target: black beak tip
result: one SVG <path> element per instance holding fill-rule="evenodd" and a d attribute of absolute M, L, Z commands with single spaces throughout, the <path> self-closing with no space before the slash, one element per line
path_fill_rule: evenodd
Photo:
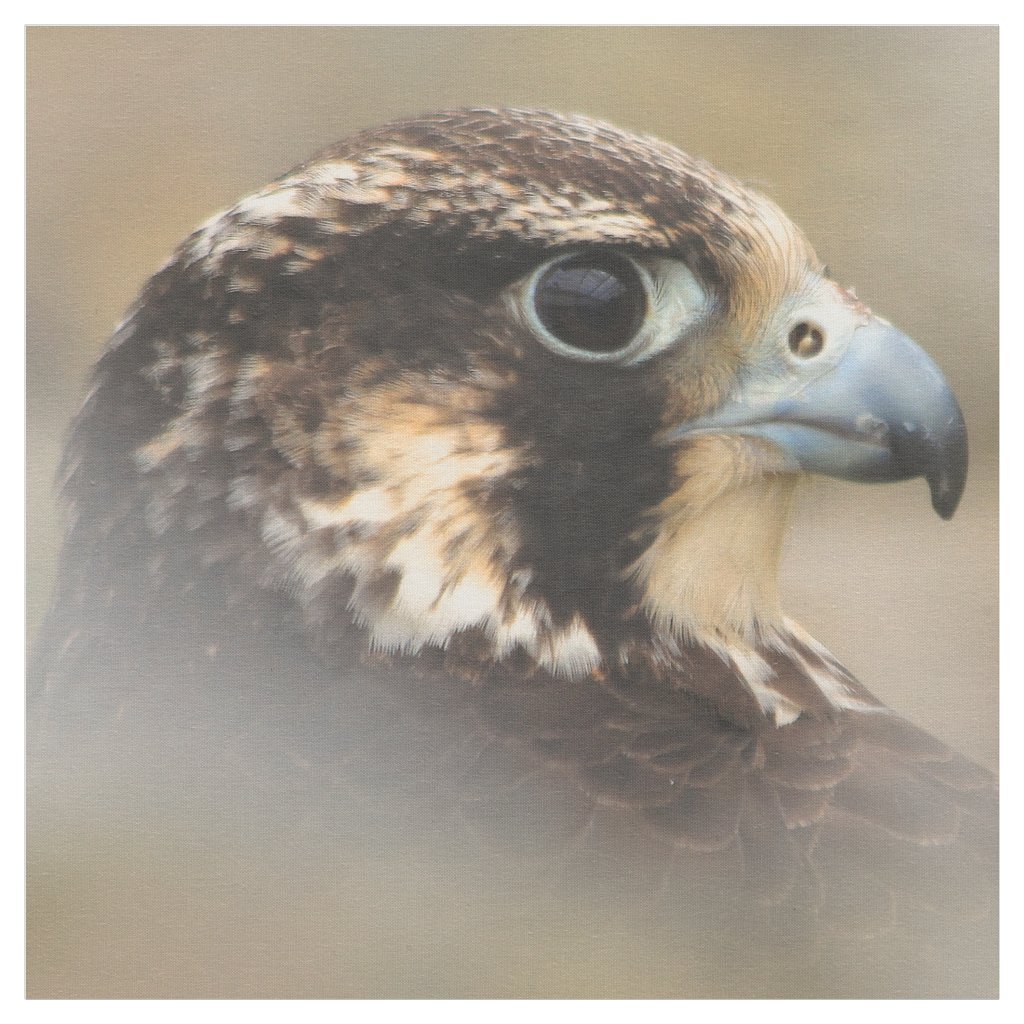
<path fill-rule="evenodd" d="M 960 493 L 952 493 L 944 483 L 933 478 L 929 482 L 933 507 L 939 516 L 944 520 L 948 520 L 952 518 L 959 503 Z"/>
<path fill-rule="evenodd" d="M 891 479 L 907 479 L 922 475 L 928 483 L 933 509 L 944 520 L 950 520 L 957 509 L 965 488 L 968 464 L 968 436 L 963 416 L 951 393 L 947 393 L 948 406 L 941 417 L 930 417 L 931 423 L 902 423 L 891 431 L 889 438 L 897 473 Z M 938 429 L 932 426 L 937 419 L 942 426 Z"/>
<path fill-rule="evenodd" d="M 967 471 L 966 437 L 959 449 L 954 453 L 947 451 L 942 459 L 926 475 L 931 494 L 932 505 L 938 515 L 944 520 L 951 519 L 957 508 L 965 488 Z"/>

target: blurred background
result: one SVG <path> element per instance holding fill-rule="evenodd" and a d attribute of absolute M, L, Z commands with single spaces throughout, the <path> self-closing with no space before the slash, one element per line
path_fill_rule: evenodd
<path fill-rule="evenodd" d="M 145 280 L 196 225 L 337 138 L 384 120 L 458 105 L 515 105 L 581 112 L 675 143 L 766 192 L 804 229 L 836 277 L 934 354 L 962 401 L 971 437 L 971 470 L 962 507 L 948 524 L 932 513 L 924 481 L 875 488 L 815 479 L 803 489 L 789 537 L 783 584 L 788 610 L 885 701 L 987 766 L 997 763 L 997 67 L 998 31 L 972 28 L 377 28 L 373 29 L 43 28 L 28 31 L 28 285 L 29 633 L 34 634 L 49 599 L 62 529 L 54 482 L 63 437 L 87 386 L 89 367 Z M 351 836 L 345 842 L 314 820 L 305 831 L 271 830 L 238 862 L 196 836 L 161 846 L 165 813 L 115 826 L 87 809 L 71 826 L 37 800 L 30 957 L 35 995 L 143 995 L 530 994 L 647 995 L 726 991 L 719 980 L 699 984 L 681 974 L 674 943 L 593 893 L 551 881 L 546 864 L 532 883 L 501 877 L 504 861 L 457 864 L 429 819 L 391 835 L 366 812 L 326 793 Z M 254 796 L 246 791 L 236 801 L 243 817 Z"/>
<path fill-rule="evenodd" d="M 336 139 L 385 119 L 461 105 L 520 105 L 586 113 L 672 142 L 754 185 L 775 199 L 807 233 L 836 278 L 926 347 L 942 365 L 961 401 L 970 430 L 972 466 L 966 495 L 955 520 L 944 524 L 931 511 L 923 481 L 878 489 L 815 479 L 804 491 L 790 537 L 784 577 L 789 609 L 875 691 L 917 721 L 990 766 L 996 761 L 997 679 L 997 29 L 980 28 L 541 28 L 36 28 L 28 31 L 29 631 L 32 635 L 47 605 L 61 536 L 54 477 L 65 430 L 86 388 L 89 366 L 144 281 L 199 222 Z"/>

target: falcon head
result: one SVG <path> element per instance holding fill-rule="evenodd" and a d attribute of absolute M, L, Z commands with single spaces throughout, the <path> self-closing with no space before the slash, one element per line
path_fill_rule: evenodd
<path fill-rule="evenodd" d="M 787 722 L 809 709 L 871 705 L 872 699 L 780 609 L 775 577 L 794 485 L 805 472 L 873 482 L 925 476 L 938 514 L 952 516 L 965 482 L 966 440 L 962 414 L 939 369 L 913 342 L 828 277 L 805 237 L 771 201 L 673 147 L 584 118 L 529 111 L 468 110 L 388 125 L 339 143 L 212 220 L 190 237 L 148 285 L 106 353 L 76 430 L 67 468 L 79 529 L 132 553 L 156 580 L 182 550 L 206 571 L 232 570 L 288 595 L 317 629 L 352 632 L 365 647 L 399 658 L 456 650 L 481 673 L 507 670 L 572 677 L 643 670 L 743 716 Z"/>

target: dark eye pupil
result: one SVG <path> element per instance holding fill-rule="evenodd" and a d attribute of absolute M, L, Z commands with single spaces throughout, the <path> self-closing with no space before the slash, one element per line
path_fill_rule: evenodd
<path fill-rule="evenodd" d="M 541 275 L 535 287 L 534 302 L 536 313 L 543 326 L 558 340 L 573 347 L 599 353 L 612 352 L 626 345 L 639 330 L 647 310 L 646 290 L 637 270 L 630 261 L 612 254 L 581 254 L 552 265 Z"/>

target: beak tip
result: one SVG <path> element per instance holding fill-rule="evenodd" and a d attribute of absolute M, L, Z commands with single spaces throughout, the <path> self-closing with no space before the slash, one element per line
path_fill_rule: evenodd
<path fill-rule="evenodd" d="M 950 520 L 957 509 L 965 488 L 967 468 L 966 452 L 952 466 L 948 465 L 941 466 L 937 471 L 926 475 L 931 494 L 932 505 L 937 514 L 944 520 Z"/>
<path fill-rule="evenodd" d="M 950 520 L 953 516 L 959 501 L 959 497 L 951 498 L 947 495 L 941 494 L 934 490 L 932 491 L 932 505 L 937 514 L 944 520 Z"/>

